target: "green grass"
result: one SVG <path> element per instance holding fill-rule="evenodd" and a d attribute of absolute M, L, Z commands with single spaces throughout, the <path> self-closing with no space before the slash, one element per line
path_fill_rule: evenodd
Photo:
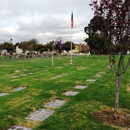
<path fill-rule="evenodd" d="M 11 94 L 1 97 L 0 98 L 0 130 L 6 130 L 14 125 L 17 125 L 26 127 L 33 128 L 33 130 L 94 130 L 115 130 L 118 128 L 103 123 L 99 121 L 94 118 L 94 111 L 103 108 L 114 108 L 115 92 L 115 82 L 113 74 L 111 70 L 106 68 L 109 64 L 109 60 L 108 56 L 73 56 L 73 63 L 71 66 L 69 63 L 70 58 L 66 56 L 62 58 L 60 62 L 55 56 L 54 61 L 55 68 L 51 66 L 51 58 L 45 58 L 13 60 L 5 60 L 1 62 L 0 67 L 0 92 L 8 92 Z M 25 118 L 32 112 L 40 108 L 45 108 L 45 104 L 53 99 L 60 99 L 68 101 L 63 106 L 55 110 L 55 112 L 48 118 L 42 122 L 26 120 Z M 130 82 L 129 76 L 130 74 L 130 70 L 129 68 L 124 77 L 120 90 L 120 102 L 119 107 L 123 110 L 130 110 L 130 104 L 129 100 L 130 94 L 127 90 L 128 85 Z M 63 93 L 70 90 L 79 91 L 80 93 L 75 96 L 67 96 L 63 95 Z M 73 87 L 76 85 L 85 85 L 89 87 L 83 90 L 75 90 Z M 28 88 L 16 92 L 12 89 L 20 86 L 24 86 Z M 102 71 L 106 73 L 101 75 L 103 76 L 99 78 L 94 77 L 94 75 Z M 50 79 L 53 77 L 64 73 L 65 75 L 56 79 Z M 96 82 L 86 82 L 87 79 L 97 79 Z M 76 66 L 82 66 L 85 68 L 82 70 L 78 70 Z M 11 78 L 11 76 L 20 76 L 21 77 L 15 78 Z M 26 74 L 26 76 L 21 76 L 19 75 Z M 16 70 L 20 70 L 19 72 L 15 72 Z M 57 68 L 61 66 L 63 68 Z M 29 73 L 35 73 L 33 74 L 28 74 Z M 100 62 L 97 61 L 100 60 Z"/>

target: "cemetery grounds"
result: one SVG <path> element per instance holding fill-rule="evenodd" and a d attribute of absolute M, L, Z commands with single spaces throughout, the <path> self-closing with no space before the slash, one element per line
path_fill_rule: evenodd
<path fill-rule="evenodd" d="M 14 126 L 21 126 L 35 130 L 105 130 L 117 130 L 119 129 L 124 130 L 130 128 L 130 77 L 129 79 L 130 71 L 129 67 L 124 77 L 120 89 L 119 113 L 127 117 L 127 121 L 125 122 L 121 120 L 113 122 L 114 121 L 107 121 L 106 113 L 111 113 L 113 110 L 115 98 L 115 79 L 113 71 L 109 67 L 109 56 L 85 56 L 72 56 L 73 61 L 71 65 L 69 61 L 71 57 L 65 56 L 60 59 L 59 61 L 57 57 L 54 57 L 54 66 L 52 66 L 52 61 L 51 57 L 47 58 L 38 58 L 18 59 L 14 60 L 12 59 L 8 60 L 0 59 L 0 130 L 6 130 Z M 54 111 L 51 115 L 42 121 L 36 120 L 31 120 L 28 118 L 31 113 L 41 109 L 45 110 Z M 53 107 L 49 106 L 49 102 L 56 101 L 65 101 L 60 107 Z M 74 92 L 76 93 L 73 95 L 68 95 Z M 103 112 L 106 112 L 104 115 Z"/>

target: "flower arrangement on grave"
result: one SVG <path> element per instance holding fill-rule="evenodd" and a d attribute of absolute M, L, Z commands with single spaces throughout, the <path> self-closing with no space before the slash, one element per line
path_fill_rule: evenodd
<path fill-rule="evenodd" d="M 84 69 L 84 67 L 82 66 L 77 66 L 78 71 L 79 70 Z"/>
<path fill-rule="evenodd" d="M 83 62 L 84 62 L 84 60 L 80 61 Z"/>

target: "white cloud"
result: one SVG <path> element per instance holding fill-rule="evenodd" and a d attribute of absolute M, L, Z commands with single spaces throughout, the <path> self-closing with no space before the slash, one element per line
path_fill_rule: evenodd
<path fill-rule="evenodd" d="M 87 26 L 90 20 L 93 16 L 93 12 L 88 4 L 91 3 L 91 0 L 86 0 L 88 1 L 82 0 L 67 0 L 63 1 L 55 0 L 56 1 L 50 0 L 1 0 L 0 9 L 0 35 L 1 35 L 0 39 L 0 43 L 6 41 L 8 41 L 11 37 L 13 40 L 14 44 L 25 40 L 29 40 L 33 38 L 35 38 L 41 43 L 46 43 L 50 41 L 55 40 L 59 37 L 61 37 L 65 41 L 70 41 L 71 39 L 70 19 L 71 15 L 71 11 L 73 10 L 74 18 L 74 27 L 72 30 L 72 39 L 74 43 L 84 43 L 84 39 L 88 36 L 84 33 L 84 27 Z"/>

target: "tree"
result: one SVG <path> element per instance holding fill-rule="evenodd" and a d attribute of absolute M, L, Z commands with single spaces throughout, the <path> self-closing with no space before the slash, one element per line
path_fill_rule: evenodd
<path fill-rule="evenodd" d="M 38 54 L 38 52 L 42 53 L 45 49 L 44 50 L 44 45 L 42 44 L 37 44 L 33 46 L 35 51 L 37 51 Z"/>
<path fill-rule="evenodd" d="M 101 17 L 96 15 L 96 16 L 93 17 L 90 21 L 90 22 L 87 27 L 84 28 L 85 33 L 89 36 L 94 35 L 97 33 L 98 33 L 101 34 L 103 32 L 100 30 L 104 29 L 105 25 L 104 23 L 105 23 L 104 19 Z M 98 21 L 98 22 L 97 23 L 97 21 Z M 99 32 L 100 32 L 100 33 L 99 33 Z"/>
<path fill-rule="evenodd" d="M 22 42 L 19 44 L 19 48 L 23 49 L 24 54 L 28 49 L 29 47 L 29 45 L 27 41 L 23 41 L 25 42 Z"/>
<path fill-rule="evenodd" d="M 15 45 L 15 48 L 17 45 L 18 47 L 20 43 L 18 41 Z"/>
<path fill-rule="evenodd" d="M 71 41 L 66 41 L 64 44 L 64 51 L 65 49 L 68 53 L 71 49 Z M 73 42 L 72 43 L 72 49 L 75 49 L 75 46 Z"/>
<path fill-rule="evenodd" d="M 7 50 L 9 52 L 14 52 L 12 51 L 16 48 L 15 47 L 12 43 L 5 42 L 2 44 L 2 48 Z"/>
<path fill-rule="evenodd" d="M 3 43 L 0 43 L 0 51 L 4 50 L 3 49 Z"/>
<path fill-rule="evenodd" d="M 34 38 L 34 39 L 29 40 L 28 43 L 30 44 L 35 45 L 39 43 L 37 39 Z"/>
<path fill-rule="evenodd" d="M 98 0 L 92 0 L 92 3 L 89 5 L 93 7 L 95 16 L 98 16 L 105 20 L 105 27 L 102 31 L 105 36 L 113 43 L 113 46 L 111 48 L 111 53 L 110 57 L 111 67 L 113 67 L 114 73 L 116 77 L 116 91 L 114 112 L 113 115 L 115 119 L 118 119 L 119 97 L 119 90 L 121 83 L 123 77 L 126 71 L 130 65 L 130 55 L 129 57 L 127 56 L 126 58 L 126 52 L 130 45 L 130 40 L 129 42 L 130 34 L 130 0 L 109 0 L 111 1 L 105 0 L 100 0 L 100 3 L 98 3 Z M 118 46 L 120 52 L 118 58 L 116 58 L 116 47 L 114 46 Z M 99 23 L 99 21 L 95 21 L 98 23 Z"/>
<path fill-rule="evenodd" d="M 55 41 L 52 41 L 48 42 L 48 43 L 44 45 L 44 48 L 47 52 L 48 50 L 52 51 L 53 50 Z"/>
<path fill-rule="evenodd" d="M 61 38 L 59 38 L 59 39 L 55 41 L 54 49 L 55 49 L 58 54 L 58 56 L 59 58 L 57 59 L 61 59 L 61 54 L 64 48 L 64 45 Z"/>
<path fill-rule="evenodd" d="M 96 33 L 97 34 L 91 35 L 89 37 L 84 40 L 87 44 L 88 42 L 88 44 L 91 49 L 90 51 L 95 50 L 93 51 L 97 54 L 110 54 L 110 48 L 112 44 L 111 43 L 111 42 L 106 39 L 106 37 L 100 34 Z"/>

